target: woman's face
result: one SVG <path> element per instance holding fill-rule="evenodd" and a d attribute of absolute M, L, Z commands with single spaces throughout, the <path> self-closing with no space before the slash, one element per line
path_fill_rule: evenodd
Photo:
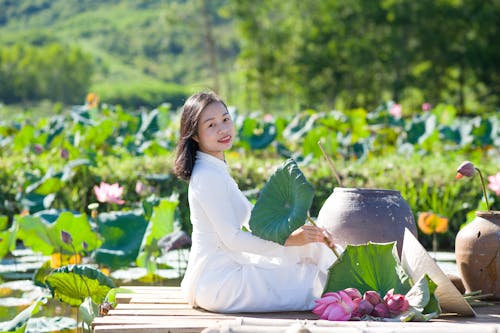
<path fill-rule="evenodd" d="M 209 154 L 222 160 L 224 160 L 224 151 L 231 148 L 235 132 L 233 123 L 230 114 L 223 104 L 219 102 L 213 102 L 205 107 L 200 116 L 198 124 L 198 133 L 193 138 L 198 144 L 200 151 Z"/>

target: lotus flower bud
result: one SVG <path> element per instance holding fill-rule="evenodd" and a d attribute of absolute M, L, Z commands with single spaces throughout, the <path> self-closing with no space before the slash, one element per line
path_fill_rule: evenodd
<path fill-rule="evenodd" d="M 62 150 L 61 148 L 60 154 L 61 158 L 66 159 L 69 157 L 69 153 L 67 149 L 63 148 Z"/>
<path fill-rule="evenodd" d="M 473 163 L 469 161 L 465 161 L 458 167 L 457 172 L 456 179 L 459 179 L 465 176 L 467 177 L 471 177 L 474 175 L 475 171 L 475 167 Z"/>
<path fill-rule="evenodd" d="M 70 233 L 66 232 L 63 230 L 62 229 L 60 233 L 61 239 L 65 244 L 71 245 L 73 241 L 72 237 Z"/>
<path fill-rule="evenodd" d="M 38 144 L 35 144 L 33 147 L 33 149 L 36 154 L 40 154 L 42 153 L 44 149 L 42 145 Z"/>
<path fill-rule="evenodd" d="M 366 300 L 361 298 L 358 298 L 352 301 L 357 305 L 357 306 L 353 312 L 351 317 L 356 317 L 361 318 L 365 315 L 367 315 L 371 314 L 374 308 L 374 307 L 370 302 Z"/>
<path fill-rule="evenodd" d="M 344 292 L 348 294 L 351 298 L 353 300 L 360 298 L 361 300 L 362 296 L 358 289 L 354 288 L 347 288 L 343 290 L 345 291 Z"/>
<path fill-rule="evenodd" d="M 394 289 L 390 289 L 387 293 L 384 298 L 384 300 L 392 316 L 398 315 L 403 312 L 404 312 L 409 308 L 409 304 L 407 299 L 406 299 L 404 295 L 400 294 L 395 294 L 393 293 Z"/>
<path fill-rule="evenodd" d="M 383 302 L 380 303 L 374 306 L 374 308 L 371 314 L 372 315 L 376 317 L 385 318 L 389 318 L 390 316 L 390 312 L 388 306 Z"/>
<path fill-rule="evenodd" d="M 367 291 L 366 293 L 365 291 L 363 298 L 373 305 L 374 306 L 382 302 L 382 300 L 378 292 L 374 291 Z"/>

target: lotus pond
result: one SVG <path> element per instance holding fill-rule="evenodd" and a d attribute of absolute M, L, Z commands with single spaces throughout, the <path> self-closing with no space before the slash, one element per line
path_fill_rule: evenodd
<path fill-rule="evenodd" d="M 23 321 L 25 332 L 76 332 L 76 320 L 82 321 L 82 316 L 78 307 L 73 306 L 52 297 L 50 290 L 36 282 L 36 276 L 46 263 L 53 261 L 56 256 L 47 256 L 34 252 L 27 248 L 18 248 L 0 261 L 0 276 L 2 280 L 0 284 L 0 322 L 7 322 L 12 320 L 22 312 L 40 300 L 40 307 L 37 311 L 20 322 L 15 332 L 23 332 Z M 144 268 L 132 266 L 112 271 L 108 274 L 116 286 L 125 287 L 129 285 L 144 285 L 175 286 L 179 284 L 187 263 L 188 249 L 178 249 L 167 252 L 155 260 L 161 268 L 157 269 L 153 275 Z"/>

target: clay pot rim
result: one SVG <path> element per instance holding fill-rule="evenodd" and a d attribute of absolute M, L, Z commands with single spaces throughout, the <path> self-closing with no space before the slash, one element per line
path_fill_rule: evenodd
<path fill-rule="evenodd" d="M 475 214 L 476 216 L 481 217 L 490 217 L 494 216 L 495 217 L 500 216 L 500 211 L 488 210 L 490 211 L 476 211 Z"/>
<path fill-rule="evenodd" d="M 388 189 L 381 189 L 365 188 L 345 187 L 335 187 L 334 190 L 335 193 L 354 193 L 368 195 L 395 195 L 400 196 L 400 191 L 396 190 Z"/>

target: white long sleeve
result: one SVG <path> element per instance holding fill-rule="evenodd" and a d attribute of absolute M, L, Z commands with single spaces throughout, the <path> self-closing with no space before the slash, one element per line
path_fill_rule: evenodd
<path fill-rule="evenodd" d="M 243 223 L 248 220 L 250 209 L 250 204 L 239 190 L 236 184 L 228 174 L 222 174 L 213 169 L 209 169 L 204 172 L 202 177 L 195 177 L 191 188 L 195 193 L 198 203 L 204 211 L 206 217 L 217 234 L 226 247 L 232 251 L 253 253 L 268 256 L 276 256 L 281 257 L 284 253 L 284 246 L 274 242 L 262 239 L 248 232 L 242 230 Z M 245 215 L 245 220 L 240 219 Z M 246 200 L 247 205 L 244 204 Z"/>

